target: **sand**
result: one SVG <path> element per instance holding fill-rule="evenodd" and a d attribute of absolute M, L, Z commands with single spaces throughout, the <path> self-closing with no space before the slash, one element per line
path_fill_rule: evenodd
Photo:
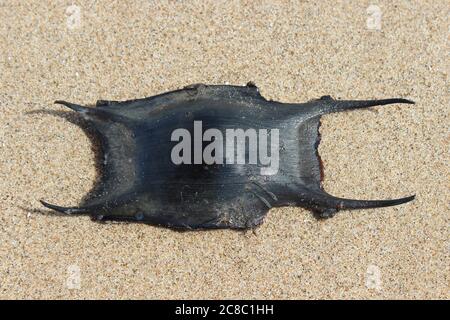
<path fill-rule="evenodd" d="M 284 298 L 288 299 L 365 298 L 449 299 L 450 262 L 449 221 L 449 90 L 448 1 L 313 1 L 309 2 L 247 1 L 161 1 L 51 1 L 0 1 L 0 298 L 164 298 Z M 288 102 L 302 102 L 329 94 L 336 98 L 359 99 L 403 97 L 415 100 L 417 105 L 396 105 L 330 115 L 322 118 L 320 151 L 325 167 L 324 189 L 337 196 L 366 199 L 391 198 L 417 194 L 416 201 L 401 206 L 372 210 L 342 211 L 331 220 L 317 221 L 310 212 L 301 208 L 277 208 L 270 211 L 263 225 L 251 233 L 226 230 L 182 233 L 146 225 L 119 223 L 96 223 L 85 217 L 66 217 L 42 208 L 38 200 L 43 199 L 62 205 L 76 205 L 93 186 L 97 178 L 95 149 L 89 135 L 79 127 L 73 114 L 54 104 L 53 100 L 62 99 L 83 104 L 93 104 L 97 99 L 120 100 L 149 96 L 195 83 L 243 85 L 250 80 L 256 82 L 265 98 Z"/>

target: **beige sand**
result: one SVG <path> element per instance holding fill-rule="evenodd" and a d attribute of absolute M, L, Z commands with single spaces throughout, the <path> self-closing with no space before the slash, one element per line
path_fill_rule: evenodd
<path fill-rule="evenodd" d="M 381 30 L 377 30 L 377 14 L 367 1 L 318 1 L 304 2 L 244 1 L 189 2 L 129 1 L 112 2 L 77 1 L 74 8 L 71 1 L 52 1 L 51 5 L 36 1 L 11 0 L 0 2 L 0 291 L 0 298 L 441 298 L 449 298 L 449 94 L 448 1 L 373 1 L 381 10 Z M 197 82 L 243 84 L 250 80 L 256 83 L 265 97 L 286 102 L 300 102 L 329 94 L 335 97 L 356 99 L 394 97 L 406 97 L 416 100 L 416 105 L 397 105 L 331 115 L 322 118 L 320 151 L 325 167 L 325 189 L 334 195 L 358 198 L 387 198 L 418 194 L 414 202 L 396 207 L 362 211 L 343 211 L 331 220 L 316 221 L 307 209 L 283 208 L 271 210 L 264 224 L 254 232 L 217 231 L 181 233 L 145 225 L 93 222 L 87 217 L 62 217 L 43 209 L 37 199 L 45 199 L 63 205 L 75 205 L 92 187 L 96 178 L 95 157 L 90 138 L 76 125 L 52 112 L 62 112 L 64 108 L 51 104 L 57 98 L 89 105 L 99 99 L 121 100 L 148 96 Z M 42 109 L 50 112 L 30 113 Z"/>

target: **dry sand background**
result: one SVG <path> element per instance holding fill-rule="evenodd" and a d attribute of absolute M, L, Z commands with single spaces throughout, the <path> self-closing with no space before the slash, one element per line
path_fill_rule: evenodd
<path fill-rule="evenodd" d="M 327 1 L 297 2 L 256 1 L 167 2 L 151 1 L 75 1 L 81 13 L 79 21 L 71 1 L 17 1 L 0 1 L 0 298 L 449 298 L 449 81 L 449 1 Z M 357 198 L 387 198 L 418 194 L 414 202 L 391 208 L 361 211 L 343 211 L 331 220 L 318 221 L 307 211 L 300 208 L 271 209 L 264 224 L 254 232 L 216 231 L 182 233 L 146 225 L 92 222 L 88 217 L 62 217 L 42 208 L 38 200 L 44 199 L 63 205 L 75 205 L 92 187 L 96 179 L 95 156 L 90 139 L 81 128 L 56 114 L 65 110 L 51 103 L 57 98 L 89 105 L 99 99 L 121 100 L 148 96 L 197 82 L 243 84 L 250 80 L 256 83 L 265 97 L 286 102 L 300 102 L 329 94 L 334 97 L 358 99 L 392 97 L 406 97 L 416 101 L 417 105 L 398 105 L 324 116 L 320 151 L 325 167 L 325 189 L 334 195 Z M 382 11 L 381 30 L 370 30 L 367 25 L 369 4 L 378 5 Z M 77 267 L 80 275 L 80 289 L 68 289 L 76 285 Z"/>

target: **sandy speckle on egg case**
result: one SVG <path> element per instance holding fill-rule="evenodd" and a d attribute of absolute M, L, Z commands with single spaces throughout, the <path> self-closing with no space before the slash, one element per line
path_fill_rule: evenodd
<path fill-rule="evenodd" d="M 445 1 L 375 2 L 382 14 L 379 26 L 369 2 L 306 2 L 194 1 L 181 3 L 161 1 L 96 2 L 92 1 L 58 1 L 53 3 L 10 1 L 0 3 L 0 72 L 2 76 L 0 97 L 0 298 L 434 298 L 449 299 L 450 264 L 449 259 L 448 123 L 449 119 L 448 70 L 448 6 Z M 66 217 L 42 208 L 38 200 L 45 198 L 62 205 L 76 205 L 93 186 L 97 177 L 95 144 L 77 124 L 78 118 L 53 103 L 57 98 L 89 105 L 98 99 L 123 100 L 149 96 L 193 83 L 244 84 L 251 80 L 256 83 L 265 98 L 286 102 L 300 102 L 326 95 L 348 99 L 375 99 L 399 96 L 415 100 L 417 105 L 398 105 L 327 115 L 322 118 L 320 152 L 325 168 L 324 188 L 336 196 L 364 199 L 378 199 L 417 194 L 415 201 L 396 207 L 340 212 L 332 219 L 317 221 L 309 211 L 299 208 L 277 208 L 270 211 L 265 221 L 254 233 L 225 230 L 182 233 L 141 224 L 97 223 L 86 217 Z"/>

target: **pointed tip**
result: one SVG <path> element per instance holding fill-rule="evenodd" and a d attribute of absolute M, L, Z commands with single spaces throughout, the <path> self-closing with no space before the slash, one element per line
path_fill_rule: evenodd
<path fill-rule="evenodd" d="M 383 105 L 386 104 L 393 104 L 397 103 L 402 104 L 415 104 L 415 102 L 411 100 L 402 98 L 394 98 L 390 99 L 387 99 L 379 100 L 380 102 L 384 102 Z M 376 101 L 378 100 L 373 100 Z"/>
<path fill-rule="evenodd" d="M 372 203 L 374 206 L 375 207 L 385 207 L 394 206 L 406 203 L 411 201 L 415 199 L 415 195 L 410 196 L 396 199 L 386 200 L 374 200 L 373 202 L 369 201 L 369 207 Z"/>
<path fill-rule="evenodd" d="M 354 109 L 365 108 L 376 106 L 380 106 L 394 104 L 415 104 L 415 102 L 411 100 L 402 98 L 389 98 L 391 99 L 368 100 L 337 100 L 327 99 L 329 102 L 329 111 L 335 112 Z"/>
<path fill-rule="evenodd" d="M 41 204 L 47 208 L 63 213 L 67 214 L 71 214 L 71 212 L 69 208 L 59 206 L 55 205 L 49 203 L 44 201 L 45 200 L 40 200 Z"/>
<path fill-rule="evenodd" d="M 84 107 L 80 105 L 75 104 L 65 101 L 61 100 L 57 100 L 53 103 L 63 105 L 77 112 L 83 113 L 87 113 L 89 109 L 89 108 Z"/>
<path fill-rule="evenodd" d="M 406 197 L 394 199 L 376 200 L 363 200 L 351 199 L 335 197 L 331 195 L 325 193 L 318 197 L 319 203 L 317 205 L 323 209 L 335 209 L 339 210 L 346 209 L 361 209 L 378 208 L 385 207 L 394 206 L 406 203 L 411 201 L 415 199 L 415 195 L 413 195 Z"/>
<path fill-rule="evenodd" d="M 411 104 L 415 104 L 415 101 L 407 99 L 400 98 L 399 100 L 401 101 L 399 103 Z"/>
<path fill-rule="evenodd" d="M 406 203 L 411 201 L 415 199 L 415 195 L 410 196 L 401 198 L 384 200 L 356 200 L 344 199 L 341 203 L 340 201 L 340 205 L 344 210 L 345 208 L 352 209 L 376 208 L 394 206 Z"/>
<path fill-rule="evenodd" d="M 407 197 L 396 199 L 394 199 L 398 201 L 397 205 L 398 204 L 401 204 L 409 202 L 414 200 L 416 196 L 415 194 Z"/>
<path fill-rule="evenodd" d="M 85 213 L 86 211 L 86 210 L 82 208 L 70 207 L 64 207 L 51 204 L 46 202 L 42 200 L 40 200 L 41 204 L 47 208 L 54 210 L 58 212 L 70 215 L 71 214 L 76 213 L 74 214 L 81 213 Z"/>

